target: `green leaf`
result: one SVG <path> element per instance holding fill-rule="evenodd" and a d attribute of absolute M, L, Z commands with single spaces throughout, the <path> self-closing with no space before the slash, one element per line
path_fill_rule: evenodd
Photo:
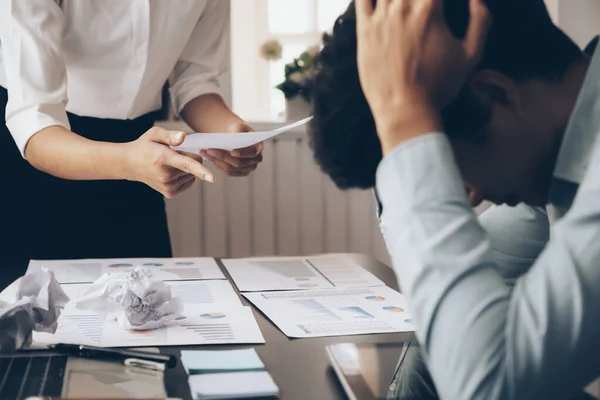
<path fill-rule="evenodd" d="M 302 64 L 302 66 L 305 70 L 306 69 L 310 68 L 312 64 L 313 58 L 310 53 L 306 52 L 304 52 L 299 56 L 299 60 Z"/>

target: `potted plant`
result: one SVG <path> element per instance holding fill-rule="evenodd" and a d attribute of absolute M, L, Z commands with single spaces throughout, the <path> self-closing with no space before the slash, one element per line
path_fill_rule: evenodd
<path fill-rule="evenodd" d="M 299 120 L 308 117 L 311 113 L 311 102 L 310 83 L 313 78 L 312 65 L 314 58 L 319 53 L 319 47 L 315 46 L 308 49 L 301 54 L 291 62 L 285 65 L 285 80 L 276 86 L 284 95 L 286 99 L 286 119 L 289 121 Z M 264 59 L 271 60 L 277 60 L 281 58 L 281 45 L 277 40 L 272 40 L 264 43 L 260 51 Z"/>

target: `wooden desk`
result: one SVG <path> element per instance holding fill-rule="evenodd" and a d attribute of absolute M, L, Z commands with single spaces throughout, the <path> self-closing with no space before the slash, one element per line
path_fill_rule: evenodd
<path fill-rule="evenodd" d="M 276 383 L 280 389 L 280 398 L 284 400 L 304 400 L 308 399 L 323 400 L 346 399 L 345 395 L 335 375 L 329 366 L 329 362 L 325 349 L 328 344 L 349 342 L 356 343 L 374 343 L 403 341 L 411 338 L 412 334 L 381 334 L 319 338 L 297 339 L 289 339 L 259 311 L 253 307 L 253 311 L 267 344 L 254 346 Z M 167 373 L 166 384 L 169 395 L 187 400 L 191 400 L 186 374 L 180 365 Z M 358 262 L 391 287 L 398 290 L 393 270 L 378 262 L 364 256 L 356 256 Z M 193 349 L 225 349 L 246 348 L 250 346 L 198 346 L 196 347 L 185 347 L 186 350 Z M 163 348 L 163 352 L 178 354 L 182 348 Z M 250 304 L 242 297 L 245 306 Z M 228 276 L 220 261 L 224 273 Z"/>

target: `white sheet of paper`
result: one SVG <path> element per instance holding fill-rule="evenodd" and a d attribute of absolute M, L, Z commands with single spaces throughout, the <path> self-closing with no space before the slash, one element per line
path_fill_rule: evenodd
<path fill-rule="evenodd" d="M 193 399 L 234 399 L 275 396 L 279 393 L 279 389 L 267 371 L 255 371 L 251 372 L 241 372 L 193 375 L 189 376 L 189 384 Z"/>
<path fill-rule="evenodd" d="M 214 305 L 231 307 L 236 306 L 243 306 L 232 285 L 226 280 L 205 280 L 203 281 L 180 281 L 166 282 L 171 288 L 172 297 L 180 297 L 184 304 L 207 305 Z M 80 298 L 91 284 L 61 284 L 63 290 L 69 297 L 72 301 Z"/>
<path fill-rule="evenodd" d="M 222 261 L 240 291 L 245 292 L 275 290 L 299 290 L 365 287 L 385 286 L 385 283 L 380 280 L 352 259 L 349 255 L 341 254 L 307 257 L 279 257 L 263 258 L 227 259 Z"/>
<path fill-rule="evenodd" d="M 303 125 L 310 121 L 313 117 L 309 117 L 288 125 L 269 131 L 265 131 L 242 133 L 194 133 L 187 136 L 182 145 L 172 148 L 176 150 L 182 150 L 190 152 L 198 152 L 199 150 L 214 149 L 220 149 L 230 151 L 248 147 L 276 136 Z"/>
<path fill-rule="evenodd" d="M 349 254 L 329 254 L 325 255 L 307 257 L 307 260 L 337 288 L 346 288 L 386 286 L 384 282 L 379 279 L 354 260 Z"/>
<path fill-rule="evenodd" d="M 412 320 L 404 296 L 387 286 L 368 288 L 266 292 L 244 293 L 243 295 L 265 314 L 283 333 L 292 338 L 320 337 L 383 333 L 406 332 L 414 331 Z"/>
<path fill-rule="evenodd" d="M 215 260 L 211 258 L 171 258 L 167 259 L 155 258 L 139 258 L 135 259 L 99 259 L 77 260 L 31 260 L 27 272 L 45 267 L 54 272 L 59 283 L 92 283 L 105 273 L 124 272 L 132 271 L 137 266 L 150 269 L 155 279 L 165 281 L 211 280 L 218 279 L 226 279 Z"/>
<path fill-rule="evenodd" d="M 276 257 L 272 258 L 236 259 L 222 260 L 225 266 L 239 290 L 243 292 L 274 290 L 320 289 L 334 288 L 334 286 L 321 274 L 303 257 Z"/>
<path fill-rule="evenodd" d="M 53 344 L 61 343 L 80 344 L 104 347 L 132 347 L 231 344 L 245 344 L 266 343 L 250 307 L 227 307 L 199 305 L 185 305 L 183 316 L 169 325 L 155 330 L 145 331 L 134 331 L 122 329 L 116 321 L 107 321 L 93 312 L 78 310 L 71 306 L 67 306 L 59 320 L 58 330 L 54 335 L 34 332 L 33 339 L 33 347 L 37 348 Z"/>

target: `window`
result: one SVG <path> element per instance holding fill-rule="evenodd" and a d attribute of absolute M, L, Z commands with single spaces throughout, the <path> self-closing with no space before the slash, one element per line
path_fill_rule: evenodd
<path fill-rule="evenodd" d="M 249 121 L 264 120 L 282 120 L 285 110 L 285 100 L 283 94 L 274 87 L 284 79 L 284 66 L 308 48 L 320 44 L 322 34 L 331 29 L 336 18 L 346 9 L 351 0 L 232 0 L 232 59 L 231 64 L 233 95 L 233 107 L 236 112 Z M 268 39 L 277 39 L 283 46 L 282 58 L 278 61 L 265 61 L 259 55 L 260 46 Z"/>

